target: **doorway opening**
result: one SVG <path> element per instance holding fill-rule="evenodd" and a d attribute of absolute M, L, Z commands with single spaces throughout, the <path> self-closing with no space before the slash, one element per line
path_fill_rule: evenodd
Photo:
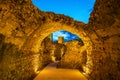
<path fill-rule="evenodd" d="M 43 64 L 46 65 L 52 62 L 59 61 L 58 67 L 60 68 L 64 68 L 79 69 L 79 70 L 84 72 L 85 71 L 85 67 L 87 63 L 87 54 L 86 50 L 82 51 L 81 49 L 83 49 L 84 45 L 84 44 L 80 37 L 74 34 L 67 31 L 61 30 L 54 32 L 50 34 L 43 40 L 41 44 L 43 52 Z"/>

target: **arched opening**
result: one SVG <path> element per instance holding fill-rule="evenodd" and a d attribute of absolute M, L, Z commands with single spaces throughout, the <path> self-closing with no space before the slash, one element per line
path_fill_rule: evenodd
<path fill-rule="evenodd" d="M 81 47 L 81 52 L 84 52 L 86 49 L 87 55 L 87 61 L 84 69 L 85 73 L 89 74 L 91 71 L 92 64 L 92 60 L 90 56 L 91 54 L 92 49 L 91 42 L 84 29 L 85 24 L 81 23 L 79 23 L 79 26 L 69 25 L 63 24 L 59 22 L 48 22 L 50 23 L 45 23 L 39 28 L 30 35 L 32 37 L 28 38 L 28 40 L 24 43 L 27 45 L 24 45 L 24 49 L 28 48 L 26 49 L 29 50 L 35 53 L 41 53 L 41 54 L 43 53 L 43 49 L 41 43 L 42 45 L 42 42 L 47 36 L 53 32 L 60 30 L 63 30 L 71 32 L 81 37 L 82 40 L 84 44 L 85 45 Z"/>
<path fill-rule="evenodd" d="M 54 32 L 49 35 L 44 39 L 43 40 L 41 44 L 43 51 L 43 62 L 44 66 L 52 62 L 59 61 L 58 67 L 61 68 L 66 68 L 77 69 L 83 72 L 87 71 L 85 69 L 85 68 L 87 64 L 87 54 L 86 50 L 83 51 L 81 50 L 84 45 L 83 41 L 76 35 L 66 31 L 62 30 Z"/>
<path fill-rule="evenodd" d="M 84 43 L 84 46 L 82 50 L 86 49 L 87 54 L 86 73 L 89 73 L 93 68 L 93 72 L 90 75 L 91 80 L 120 80 L 120 76 L 119 72 L 120 66 L 119 67 L 120 59 L 119 53 L 120 51 L 119 41 L 120 39 L 120 34 L 119 23 L 120 23 L 119 6 L 120 4 L 118 0 L 97 0 L 95 4 L 94 10 L 91 15 L 90 19 L 89 24 L 85 25 L 86 24 L 76 24 L 76 21 L 75 21 L 71 19 L 67 16 L 55 14 L 50 12 L 44 12 L 40 11 L 35 7 L 32 5 L 31 0 L 1 0 L 0 3 L 0 23 L 1 21 L 0 28 L 0 78 L 3 80 L 30 80 L 29 78 L 33 76 L 36 71 L 37 71 L 40 65 L 39 62 L 41 61 L 39 57 L 43 56 L 42 55 L 42 46 L 40 45 L 45 37 L 52 32 L 59 30 L 66 30 L 74 33 L 81 37 Z M 83 7 L 87 7 L 84 4 Z M 79 8 L 78 11 L 82 11 Z M 93 45 L 91 45 L 91 42 L 93 42 Z M 81 16 L 82 15 L 78 15 L 77 17 Z M 88 26 L 86 27 L 84 29 L 84 26 Z M 82 1 L 80 0 L 75 0 L 78 1 Z M 94 0 L 90 0 L 88 1 L 92 1 Z M 71 11 L 73 10 L 75 9 L 71 9 Z M 91 53 L 92 50 L 92 55 Z M 92 64 L 93 61 L 93 66 Z M 34 71 L 35 68 L 35 72 Z"/>

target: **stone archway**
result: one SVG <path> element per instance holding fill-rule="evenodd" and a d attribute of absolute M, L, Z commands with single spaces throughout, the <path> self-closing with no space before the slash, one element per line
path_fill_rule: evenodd
<path fill-rule="evenodd" d="M 1 51 L 0 52 L 0 62 L 0 70 L 2 70 L 2 72 L 0 76 L 2 80 L 11 79 L 16 79 L 31 80 L 27 78 L 29 78 L 33 76 L 41 65 L 39 65 L 39 58 L 41 55 L 32 54 L 32 52 L 38 53 L 41 48 L 40 44 L 41 44 L 42 39 L 46 37 L 46 35 L 57 30 L 63 29 L 64 30 L 69 31 L 81 37 L 85 45 L 85 49 L 87 49 L 87 69 L 86 73 L 89 73 L 90 70 L 93 70 L 92 74 L 89 75 L 91 79 L 90 80 L 120 80 L 119 68 L 120 58 L 119 54 L 120 50 L 119 42 L 120 38 L 120 24 L 120 17 L 119 13 L 120 11 L 119 4 L 120 6 L 119 0 L 96 0 L 96 1 L 93 12 L 92 12 L 90 17 L 89 22 L 87 25 L 88 31 L 84 29 L 85 24 L 77 22 L 70 18 L 66 16 L 52 13 L 50 12 L 43 12 L 39 10 L 32 4 L 31 0 L 0 0 L 0 41 L 1 39 L 0 47 Z M 94 66 L 94 71 L 93 69 Z M 35 73 L 34 71 L 35 68 Z M 102 74 L 105 73 L 107 74 Z"/>
<path fill-rule="evenodd" d="M 33 36 L 29 38 L 25 43 L 24 49 L 30 50 L 31 51 L 37 53 L 41 50 L 39 49 L 43 49 L 41 48 L 41 44 L 43 40 L 43 39 L 53 32 L 60 30 L 65 30 L 73 33 L 79 36 L 79 38 L 80 36 L 85 46 L 82 47 L 81 51 L 82 51 L 86 50 L 87 52 L 87 62 L 86 69 L 86 73 L 89 73 L 90 71 L 89 67 L 93 66 L 92 65 L 92 60 L 90 56 L 92 49 L 91 42 L 84 29 L 85 24 L 80 22 L 79 21 L 79 25 L 72 25 L 64 24 L 59 22 L 55 22 L 51 21 L 53 22 L 47 22 L 45 23 L 31 34 Z M 28 47 L 29 45 L 29 49 Z"/>

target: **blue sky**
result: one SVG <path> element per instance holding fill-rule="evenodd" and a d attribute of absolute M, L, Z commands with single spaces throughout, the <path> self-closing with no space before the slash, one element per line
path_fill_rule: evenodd
<path fill-rule="evenodd" d="M 87 24 L 89 21 L 90 13 L 92 12 L 95 1 L 96 0 L 32 0 L 33 4 L 41 10 L 47 12 L 53 12 L 57 14 L 63 14 L 71 17 L 75 20 L 83 22 Z M 58 32 L 52 34 L 56 34 L 56 35 L 59 34 L 59 36 L 63 36 L 62 35 L 63 30 L 62 32 L 60 31 L 57 33 Z M 69 36 L 68 32 L 64 31 L 66 32 L 66 36 Z M 74 36 L 76 35 L 71 35 L 71 38 Z M 54 36 L 53 37 L 54 39 Z"/>
<path fill-rule="evenodd" d="M 53 33 L 53 40 L 55 43 L 58 39 L 58 38 L 60 35 L 64 37 L 64 41 L 69 41 L 74 39 L 78 39 L 80 38 L 76 35 L 66 31 L 62 30 L 58 31 L 57 31 Z"/>

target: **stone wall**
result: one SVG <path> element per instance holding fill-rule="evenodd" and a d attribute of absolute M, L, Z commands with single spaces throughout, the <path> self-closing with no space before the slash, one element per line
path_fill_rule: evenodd
<path fill-rule="evenodd" d="M 38 70 L 42 67 L 42 63 L 41 56 L 39 53 L 36 53 L 28 49 L 29 45 L 26 50 L 23 46 L 24 43 L 28 38 L 33 31 L 34 30 L 36 29 L 35 25 L 38 24 L 40 24 L 40 22 L 37 23 L 38 18 L 37 17 L 37 16 L 39 16 L 34 14 L 39 14 L 40 10 L 39 12 L 38 9 L 32 5 L 31 0 L 0 0 L 0 36 L 0 80 L 32 80 L 35 75 L 36 75 Z M 32 19 L 36 17 L 37 18 L 33 20 Z M 29 42 L 28 44 L 30 44 Z"/>
<path fill-rule="evenodd" d="M 71 18 L 67 16 L 52 13 L 48 12 L 46 13 L 39 10 L 34 6 L 32 5 L 31 0 L 0 0 L 0 53 L 0 79 L 3 80 L 30 80 L 29 78 L 33 77 L 42 66 L 42 59 L 43 53 L 41 44 L 44 38 L 53 32 L 61 29 L 64 30 L 71 32 L 81 37 L 84 43 L 86 51 L 87 51 L 87 66 L 91 71 L 88 78 L 92 80 L 120 80 L 120 45 L 120 41 L 119 43 L 120 37 L 120 4 L 119 0 L 96 0 L 95 6 L 90 18 L 89 24 L 85 25 L 84 23 L 75 21 Z M 78 53 L 78 48 L 76 48 L 73 51 L 72 48 L 67 47 L 72 50 L 72 51 Z M 74 59 L 76 60 L 71 60 L 71 61 L 79 63 L 80 59 Z M 71 54 L 67 57 L 73 57 L 73 55 L 68 52 L 65 54 Z M 71 65 L 74 67 L 76 66 Z M 67 60 L 67 58 L 64 59 Z M 79 54 L 74 54 L 77 55 Z"/>
<path fill-rule="evenodd" d="M 42 42 L 42 61 L 43 67 L 44 67 L 50 63 L 52 62 L 51 53 L 52 55 L 52 49 L 53 51 L 52 44 L 53 46 L 52 42 L 49 37 L 46 37 Z"/>
<path fill-rule="evenodd" d="M 67 68 L 79 69 L 80 71 L 84 71 L 83 67 L 86 66 L 87 59 L 87 55 L 86 51 L 80 52 L 83 50 L 81 50 L 83 46 L 83 43 L 76 40 L 73 40 L 65 43 L 66 49 L 65 53 L 62 58 L 60 63 L 60 67 Z"/>
<path fill-rule="evenodd" d="M 54 49 L 54 56 L 56 57 L 56 61 L 60 61 L 62 57 L 65 53 L 66 51 L 66 46 L 64 44 L 58 43 L 53 43 Z"/>
<path fill-rule="evenodd" d="M 36 72 L 40 65 L 39 58 L 40 55 L 38 54 L 30 55 L 34 53 L 30 52 L 32 53 L 28 52 L 27 52 L 20 50 L 19 50 L 18 46 L 15 45 L 11 43 L 6 43 L 4 42 L 5 36 L 0 34 L 0 80 L 31 80 L 35 77 L 37 73 Z"/>
<path fill-rule="evenodd" d="M 119 0 L 97 0 L 95 4 L 94 10 L 91 15 L 89 24 L 88 25 L 90 26 L 89 31 L 89 35 L 93 43 L 93 48 L 91 56 L 93 60 L 93 70 L 91 74 L 90 73 L 91 80 L 120 80 L 120 48 L 120 41 L 119 43 L 120 37 L 120 7 L 119 9 L 120 5 Z"/>

